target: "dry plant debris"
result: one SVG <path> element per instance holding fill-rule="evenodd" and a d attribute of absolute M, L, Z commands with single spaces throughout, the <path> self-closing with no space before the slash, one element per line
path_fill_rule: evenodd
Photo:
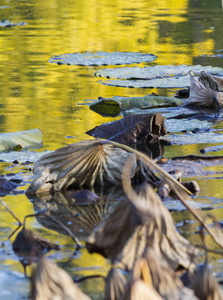
<path fill-rule="evenodd" d="M 90 300 L 90 298 L 80 290 L 78 286 L 74 283 L 72 278 L 68 274 L 67 272 L 59 267 L 52 261 L 44 257 L 42 257 L 38 263 L 36 268 L 33 274 L 31 289 L 31 298 L 34 300 L 54 300 L 52 299 L 59 300 Z"/>
<path fill-rule="evenodd" d="M 211 107 L 220 109 L 223 105 L 223 92 L 221 92 L 222 83 L 221 79 L 217 79 L 217 78 L 207 74 L 203 71 L 202 71 L 198 80 L 190 73 L 190 93 L 189 98 L 186 99 L 184 103 L 186 105 L 191 105 L 201 107 Z M 220 82 L 220 87 L 219 85 Z"/>

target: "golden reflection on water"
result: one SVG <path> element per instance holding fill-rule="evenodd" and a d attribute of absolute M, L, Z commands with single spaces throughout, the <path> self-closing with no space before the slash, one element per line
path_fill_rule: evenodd
<path fill-rule="evenodd" d="M 120 51 L 151 53 L 158 55 L 158 59 L 150 64 L 140 64 L 141 67 L 155 64 L 174 65 L 185 64 L 189 65 L 197 63 L 211 64 L 210 60 L 200 56 L 213 54 L 215 50 L 223 48 L 222 43 L 221 30 L 219 24 L 221 8 L 220 3 L 203 1 L 206 6 L 202 6 L 202 1 L 176 0 L 145 1 L 125 0 L 104 1 L 100 0 L 65 1 L 51 0 L 47 1 L 35 0 L 29 2 L 25 1 L 2 1 L 1 5 L 6 7 L 0 9 L 2 19 L 9 19 L 13 22 L 26 22 L 26 26 L 18 26 L 10 28 L 0 28 L 0 132 L 9 132 L 39 128 L 43 131 L 43 148 L 38 151 L 47 149 L 52 150 L 67 144 L 91 138 L 85 134 L 86 131 L 102 123 L 114 120 L 114 118 L 105 118 L 91 111 L 87 105 L 82 105 L 86 99 L 96 99 L 100 96 L 106 97 L 121 96 L 141 96 L 155 92 L 161 95 L 171 95 L 171 90 L 117 88 L 100 84 L 101 79 L 94 76 L 94 71 L 103 67 L 84 67 L 50 64 L 49 59 L 55 55 L 85 51 L 105 51 L 109 52 Z M 90 256 L 84 249 L 81 256 L 73 260 L 69 268 L 86 267 L 100 265 L 102 270 L 80 271 L 81 275 L 102 272 L 104 275 L 109 268 L 109 262 L 98 255 Z M 58 242 L 64 247 L 61 254 L 63 261 L 74 248 L 69 238 L 42 227 L 34 218 L 29 224 L 30 228 L 47 237 L 53 242 Z M 21 220 L 27 214 L 33 213 L 33 205 L 23 194 L 15 196 L 11 195 L 4 197 L 5 201 Z M 16 222 L 1 205 L 1 224 L 3 228 L 1 240 L 5 240 L 10 233 L 16 226 Z M 9 256 L 3 263 L 13 270 L 22 272 L 22 268 L 18 266 L 13 257 Z M 102 293 L 103 285 L 100 280 L 96 288 L 90 282 L 83 284 L 84 288 L 91 292 L 95 289 Z M 223 187 L 218 186 L 218 197 L 223 197 Z M 182 155 L 186 153 L 190 148 L 182 147 Z M 191 151 L 198 151 L 198 145 L 191 147 Z M 221 218 L 220 211 L 215 210 L 216 217 Z M 210 194 L 215 193 L 213 184 L 213 190 L 209 188 Z M 182 218 L 183 214 L 179 213 L 176 217 Z M 74 138 L 65 138 L 70 135 Z"/>

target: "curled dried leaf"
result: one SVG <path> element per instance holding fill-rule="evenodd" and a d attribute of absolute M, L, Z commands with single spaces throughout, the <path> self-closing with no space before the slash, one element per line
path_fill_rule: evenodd
<path fill-rule="evenodd" d="M 127 144 L 135 143 L 146 138 L 146 136 L 150 133 L 154 135 L 161 136 L 165 135 L 167 133 L 165 128 L 164 119 L 162 115 L 158 113 L 153 114 L 139 114 L 131 115 L 124 117 L 120 120 L 98 126 L 87 132 L 86 133 L 95 137 L 103 138 L 112 140 L 120 143 Z"/>
<path fill-rule="evenodd" d="M 136 260 L 143 254 L 147 246 L 151 247 L 155 250 L 157 254 L 164 258 L 172 269 L 176 269 L 180 266 L 187 268 L 194 267 L 192 260 L 197 253 L 196 249 L 182 236 L 177 231 L 173 220 L 168 210 L 164 205 L 161 200 L 151 187 L 146 183 L 138 187 L 138 191 L 133 190 L 129 177 L 129 173 L 131 169 L 131 157 L 127 161 L 123 170 L 123 188 L 128 198 L 132 204 L 134 206 L 141 221 L 141 225 L 137 227 L 132 235 L 129 239 L 122 251 L 118 256 L 117 259 L 126 269 L 131 270 L 134 265 Z"/>
<path fill-rule="evenodd" d="M 106 257 L 113 258 L 121 251 L 125 243 L 133 231 L 135 226 L 141 223 L 136 213 L 133 205 L 126 199 L 119 203 L 112 213 L 106 218 L 96 227 L 88 238 L 86 242 L 86 247 L 90 253 L 96 252 L 101 254 Z"/>
<path fill-rule="evenodd" d="M 90 300 L 90 298 L 82 292 L 74 282 L 67 272 L 59 267 L 53 262 L 46 258 L 42 257 L 38 263 L 33 275 L 31 287 L 31 298 L 34 300 L 50 300 L 54 299 L 61 300 L 77 300 L 75 299 L 84 300 Z"/>
<path fill-rule="evenodd" d="M 190 73 L 190 79 L 191 83 L 190 88 L 190 94 L 189 98 L 186 99 L 184 103 L 186 105 L 192 105 L 200 107 L 211 107 L 216 109 L 217 106 L 220 110 L 223 105 L 223 92 L 219 92 L 219 88 L 217 83 L 215 79 L 214 79 L 210 76 L 205 76 L 203 71 L 201 75 L 202 77 L 201 81 L 196 80 L 194 76 Z"/>
<path fill-rule="evenodd" d="M 39 236 L 35 233 L 34 232 L 23 227 L 23 228 L 18 234 L 12 245 L 13 246 L 13 250 L 19 255 L 23 255 L 25 254 L 33 257 L 34 256 L 40 257 L 45 251 L 49 251 L 54 249 L 57 250 L 59 249 L 59 246 Z"/>
<path fill-rule="evenodd" d="M 147 248 L 143 255 L 149 268 L 152 280 L 152 284 L 154 288 L 164 299 L 175 300 L 182 299 L 180 300 L 193 299 L 193 300 L 197 299 L 192 290 L 186 287 L 184 287 L 182 282 L 178 276 L 168 265 L 165 260 L 156 253 L 155 249 Z"/>

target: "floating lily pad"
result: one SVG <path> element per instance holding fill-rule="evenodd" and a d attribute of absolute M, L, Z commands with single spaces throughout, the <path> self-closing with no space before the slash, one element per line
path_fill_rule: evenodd
<path fill-rule="evenodd" d="M 148 80 L 110 80 L 98 81 L 102 84 L 110 86 L 122 87 L 133 88 L 185 88 L 190 86 L 190 82 L 189 75 L 185 76 L 177 77 L 171 77 L 159 78 Z"/>
<path fill-rule="evenodd" d="M 0 27 L 8 27 L 19 26 L 23 26 L 27 24 L 25 22 L 21 22 L 13 23 L 11 21 L 7 20 L 3 20 L 1 21 L 0 22 Z"/>
<path fill-rule="evenodd" d="M 165 122 L 166 128 L 168 132 L 173 132 L 190 131 L 196 129 L 205 129 L 210 128 L 214 125 L 213 124 L 207 121 L 202 121 L 195 119 L 191 120 L 185 119 L 166 119 Z"/>
<path fill-rule="evenodd" d="M 34 129 L 30 130 L 24 131 L 9 133 L 4 133 L 0 134 L 0 151 L 17 150 L 21 150 L 21 148 L 30 148 L 40 146 L 42 145 L 42 141 L 43 135 L 42 131 L 39 129 Z"/>
<path fill-rule="evenodd" d="M 87 52 L 68 54 L 63 54 L 58 56 L 54 56 L 49 60 L 51 63 L 64 64 L 72 65 L 87 66 L 111 65 L 118 65 L 138 63 L 145 62 L 150 62 L 156 60 L 157 56 L 152 54 L 143 53 L 127 52 L 115 52 L 111 53 L 107 52 L 103 52 L 99 51 L 100 52 Z"/>
<path fill-rule="evenodd" d="M 198 73 L 204 71 L 213 75 L 216 74 L 223 75 L 223 69 L 218 67 L 206 66 L 196 65 L 192 66 L 184 65 L 180 65 L 176 66 L 170 65 L 162 66 L 164 65 L 156 65 L 154 66 L 141 68 L 139 67 L 130 67 L 110 68 L 98 70 L 94 73 L 96 76 L 109 78 L 124 79 L 132 80 L 137 79 L 149 80 L 150 79 L 169 77 L 187 75 L 191 71 Z"/>
<path fill-rule="evenodd" d="M 155 96 L 151 96 L 147 95 L 143 97 L 122 97 L 116 96 L 112 98 L 104 99 L 101 100 L 94 103 L 90 105 L 90 109 L 102 115 L 118 115 L 121 111 L 126 110 L 128 110 L 134 108 L 144 109 L 148 108 L 167 107 L 176 107 L 182 105 L 183 101 L 179 99 L 171 97 Z"/>
<path fill-rule="evenodd" d="M 191 144 L 210 143 L 223 143 L 223 135 L 215 132 L 203 132 L 197 133 L 187 132 L 189 133 L 181 134 L 173 134 L 166 136 L 165 135 L 165 140 L 167 140 L 171 142 L 173 144 L 183 145 L 186 144 Z"/>
<path fill-rule="evenodd" d="M 165 66 L 158 65 L 154 66 L 141 68 L 139 67 L 124 67 L 120 68 L 106 69 L 99 70 L 94 74 L 97 76 L 111 78 L 122 79 L 118 80 L 101 81 L 100 83 L 107 85 L 123 87 L 152 88 L 181 88 L 190 86 L 190 81 L 189 77 L 188 72 L 192 71 L 195 73 L 200 73 L 202 70 L 213 75 L 219 74 L 218 75 L 223 76 L 223 70 L 222 68 L 207 66 L 196 65 L 194 66 L 181 65 L 177 66 L 169 65 Z"/>

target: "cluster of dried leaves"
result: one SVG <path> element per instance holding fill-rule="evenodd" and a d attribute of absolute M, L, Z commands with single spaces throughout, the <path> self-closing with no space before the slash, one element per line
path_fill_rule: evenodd
<path fill-rule="evenodd" d="M 206 226 L 203 221 L 205 217 L 200 210 L 194 210 L 184 202 L 189 198 L 190 192 L 186 189 L 172 176 L 164 171 L 152 160 L 146 155 L 125 145 L 112 141 L 97 140 L 77 143 L 43 156 L 34 166 L 34 180 L 26 193 L 30 194 L 39 194 L 53 192 L 70 187 L 89 187 L 96 185 L 122 184 L 126 196 L 104 220 L 100 221 L 86 240 L 86 247 L 90 253 L 97 252 L 107 258 L 111 259 L 113 266 L 105 280 L 105 299 L 189 299 L 222 299 L 222 292 L 210 269 L 204 263 L 202 277 L 196 267 L 197 258 L 202 254 L 176 230 L 175 225 L 170 213 L 164 205 L 154 189 L 157 181 L 164 181 L 177 196 L 190 210 L 218 244 L 222 247 L 222 235 L 220 231 L 215 232 Z M 41 300 L 58 298 L 59 299 L 88 299 L 67 274 L 55 264 L 43 257 L 39 262 L 35 270 L 32 282 L 32 298 Z M 187 275 L 190 285 L 185 286 L 182 279 Z M 127 275 L 123 275 L 123 270 L 127 271 Z M 159 177 L 155 176 L 155 170 Z"/>
<path fill-rule="evenodd" d="M 207 262 L 198 268 L 197 261 L 202 253 L 176 230 L 174 222 L 170 213 L 161 200 L 160 196 L 169 196 L 170 191 L 180 200 L 199 222 L 202 228 L 207 231 L 219 247 L 223 248 L 223 236 L 218 227 L 212 228 L 206 225 L 207 216 L 199 209 L 193 209 L 187 201 L 190 197 L 191 192 L 180 183 L 175 177 L 167 173 L 145 154 L 129 147 L 140 141 L 144 143 L 158 138 L 166 133 L 163 116 L 159 114 L 128 116 L 110 126 L 108 131 L 106 125 L 90 130 L 88 134 L 108 140 L 97 139 L 73 144 L 45 155 L 34 164 L 34 179 L 27 191 L 28 196 L 53 194 L 59 191 L 75 188 L 89 189 L 93 187 L 99 186 L 106 190 L 110 186 L 116 186 L 123 189 L 126 197 L 119 202 L 112 212 L 107 214 L 104 218 L 94 218 L 92 230 L 86 241 L 86 248 L 91 253 L 96 252 L 111 260 L 113 266 L 105 279 L 105 288 L 104 299 L 108 300 L 147 299 L 223 299 L 223 293 Z M 29 264 L 40 258 L 33 273 L 31 289 L 31 298 L 37 300 L 60 299 L 89 299 L 66 272 L 44 256 L 45 252 L 59 247 L 47 241 L 26 228 L 24 220 L 22 229 L 17 236 L 13 244 L 13 250 Z M 199 99 L 200 105 L 209 106 L 215 103 L 220 107 L 222 103 L 222 93 L 219 89 L 219 83 L 217 79 L 210 78 L 203 72 L 200 77 L 198 83 L 191 74 L 192 83 L 189 97 L 186 104 L 193 105 L 196 97 L 196 87 L 205 92 Z M 73 239 L 77 246 L 82 246 L 75 234 L 60 223 L 63 228 Z"/>

